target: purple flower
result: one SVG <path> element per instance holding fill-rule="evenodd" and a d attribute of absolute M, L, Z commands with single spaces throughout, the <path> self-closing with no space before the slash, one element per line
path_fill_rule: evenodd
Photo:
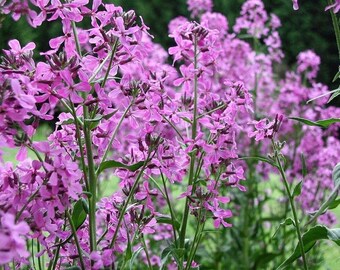
<path fill-rule="evenodd" d="M 30 229 L 26 222 L 22 221 L 18 223 L 15 223 L 15 216 L 9 213 L 2 213 L 1 211 L 0 216 L 0 265 L 6 264 L 12 261 L 12 260 L 16 260 L 20 261 L 29 256 L 29 252 L 26 249 L 26 242 L 24 238 L 28 236 Z"/>
<path fill-rule="evenodd" d="M 200 15 L 205 12 L 211 12 L 213 5 L 212 1 L 210 0 L 187 0 L 188 9 L 191 13 L 191 17 L 196 17 Z"/>

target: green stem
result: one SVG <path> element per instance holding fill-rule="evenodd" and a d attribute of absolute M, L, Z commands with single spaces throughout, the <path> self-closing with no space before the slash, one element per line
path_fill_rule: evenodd
<path fill-rule="evenodd" d="M 293 196 L 292 195 L 286 175 L 281 163 L 281 161 L 279 157 L 279 151 L 276 147 L 274 142 L 272 139 L 272 143 L 275 154 L 275 158 L 277 163 L 277 167 L 281 176 L 283 180 L 286 191 L 292 211 L 295 224 L 296 231 L 298 238 L 300 249 L 301 254 L 302 256 L 304 268 L 306 270 L 308 270 L 307 262 L 303 243 L 300 227 L 299 221 L 297 217 L 296 209 Z"/>
<path fill-rule="evenodd" d="M 203 216 L 204 218 L 206 214 L 206 210 L 204 214 L 202 212 L 203 208 L 203 204 L 201 201 L 201 206 L 199 212 L 197 225 L 194 238 L 189 254 L 187 262 L 186 269 L 190 269 L 192 261 L 193 261 L 195 256 L 202 237 L 202 233 L 204 229 L 206 221 L 205 217 L 202 222 L 202 218 Z M 215 176 L 216 182 L 214 186 L 214 190 L 217 188 L 222 172 L 225 168 L 221 167 L 217 175 Z"/>
<path fill-rule="evenodd" d="M 330 204 L 334 199 L 337 195 L 339 191 L 340 186 L 340 182 L 338 182 L 327 199 L 321 206 L 317 212 L 318 213 L 315 213 L 311 219 L 307 222 L 305 226 L 306 226 L 312 223 L 317 220 L 317 218 L 325 212 L 328 208 Z"/>
<path fill-rule="evenodd" d="M 340 60 L 340 31 L 339 22 L 332 8 L 332 10 L 330 10 L 330 12 L 332 20 L 333 26 L 335 33 L 337 48 L 338 48 L 339 58 Z M 335 3 L 331 0 L 328 0 L 328 4 L 331 5 Z"/>
<path fill-rule="evenodd" d="M 190 249 L 188 258 L 185 270 L 190 269 L 191 264 L 194 256 L 195 254 L 194 255 L 195 246 L 199 244 L 200 243 L 196 243 L 200 230 L 201 220 L 202 209 L 202 205 L 201 204 L 198 217 L 197 224 L 194 237 L 193 242 Z"/>
<path fill-rule="evenodd" d="M 77 120 L 76 121 L 77 117 L 73 102 L 72 104 L 71 102 L 71 107 L 73 116 L 75 121 L 76 131 L 76 136 L 80 153 L 81 157 L 81 161 L 82 169 L 84 176 L 84 181 L 86 186 L 86 190 L 89 191 L 89 184 L 88 182 L 86 169 L 85 158 L 84 154 L 83 145 L 81 140 L 81 136 L 79 124 Z"/>
<path fill-rule="evenodd" d="M 106 84 L 110 71 L 112 66 L 114 57 L 117 50 L 118 44 L 118 39 L 115 39 L 115 41 L 112 47 L 112 49 L 110 55 L 110 61 L 106 72 L 103 80 L 101 84 L 101 87 L 104 88 Z M 98 108 L 98 104 L 100 103 L 96 103 L 96 105 L 93 111 L 92 110 L 91 118 L 94 118 L 96 114 Z"/>
<path fill-rule="evenodd" d="M 143 166 L 142 167 L 137 176 L 136 180 L 133 185 L 127 198 L 124 203 L 123 207 L 120 212 L 117 225 L 112 239 L 110 244 L 110 248 L 112 248 L 113 247 L 115 242 L 118 235 L 119 229 L 121 225 L 127 208 L 133 196 L 138 185 L 140 179 L 141 179 L 145 169 L 149 161 L 151 155 L 151 151 L 149 151 L 147 158 L 144 162 Z"/>
<path fill-rule="evenodd" d="M 35 269 L 36 268 L 35 263 L 35 258 L 34 253 L 35 255 L 34 248 L 34 241 L 32 238 L 31 243 L 31 248 L 32 260 L 33 268 Z"/>
<path fill-rule="evenodd" d="M 57 237 L 55 243 L 56 245 L 57 243 L 57 248 L 54 252 L 54 256 L 52 260 L 50 262 L 48 266 L 48 270 L 56 269 L 56 267 L 58 260 L 61 246 L 62 240 Z M 64 220 L 63 231 L 65 231 L 66 227 L 66 216 L 65 214 Z M 65 212 L 67 211 L 66 209 Z"/>
<path fill-rule="evenodd" d="M 60 101 L 70 114 L 72 115 L 72 111 L 71 107 L 66 103 L 68 102 L 66 102 L 62 99 L 60 99 Z M 77 117 L 76 117 L 75 121 L 77 121 L 80 126 L 84 126 L 84 124 L 82 120 Z"/>
<path fill-rule="evenodd" d="M 56 267 L 58 260 L 61 246 L 60 244 L 62 241 L 60 238 L 59 243 L 56 250 L 55 249 L 53 260 L 50 261 L 48 268 L 48 270 L 56 269 Z"/>
<path fill-rule="evenodd" d="M 95 170 L 95 166 L 93 157 L 92 146 L 91 131 L 86 124 L 84 126 L 84 133 L 86 149 L 88 165 L 89 181 L 89 189 L 91 196 L 89 199 L 89 226 L 90 246 L 90 250 L 95 252 L 96 248 L 96 205 L 97 193 L 96 195 L 97 189 L 97 179 Z M 85 105 L 83 108 L 84 112 L 84 119 L 87 119 L 89 114 L 88 109 Z"/>
<path fill-rule="evenodd" d="M 152 270 L 152 266 L 149 254 L 146 243 L 144 237 L 144 236 L 142 233 L 141 236 L 140 235 L 142 242 L 141 240 L 145 253 L 147 258 L 148 266 L 149 270 Z"/>
<path fill-rule="evenodd" d="M 172 223 L 172 227 L 174 238 L 175 247 L 177 248 L 178 246 L 177 242 L 177 238 L 175 226 L 175 222 L 174 221 L 176 220 L 173 209 L 171 205 L 170 199 L 168 193 L 165 180 L 163 174 L 164 173 L 161 173 L 162 183 L 163 181 L 164 192 L 166 196 L 166 200 L 169 207 Z"/>
<path fill-rule="evenodd" d="M 77 51 L 81 59 L 81 56 L 82 58 L 81 48 L 77 32 L 76 27 L 76 25 L 74 21 L 71 22 L 71 23 L 74 37 Z"/>
<path fill-rule="evenodd" d="M 194 79 L 194 107 L 193 112 L 192 133 L 192 137 L 191 135 L 192 140 L 195 140 L 197 135 L 197 122 L 198 88 L 198 82 L 197 69 L 198 65 L 197 58 L 197 38 L 195 35 L 194 40 L 194 68 L 195 72 Z M 180 248 L 184 248 L 186 232 L 187 222 L 188 222 L 189 208 L 189 200 L 190 199 L 186 198 L 185 207 L 182 221 L 179 239 L 180 241 Z M 194 177 L 195 163 L 195 153 L 191 153 L 190 156 L 190 162 L 189 173 L 188 186 L 192 185 Z"/>
<path fill-rule="evenodd" d="M 82 253 L 82 250 L 80 246 L 79 240 L 77 235 L 77 231 L 70 215 L 68 211 L 66 211 L 66 214 L 69 221 L 69 223 L 71 227 L 72 232 L 76 245 L 79 257 L 81 268 L 83 270 L 87 269 L 85 267 L 85 266 Z"/>
<path fill-rule="evenodd" d="M 39 270 L 40 270 L 44 269 L 42 267 L 41 259 L 41 256 L 39 256 L 38 259 L 38 266 Z M 37 240 L 37 253 L 41 252 L 40 251 L 40 244 L 38 238 Z"/>
<path fill-rule="evenodd" d="M 222 109 L 226 108 L 228 106 L 225 104 L 223 104 L 207 112 L 201 114 L 196 118 L 198 119 L 202 118 L 207 115 L 209 115 L 214 112 L 219 110 Z"/>
<path fill-rule="evenodd" d="M 162 114 L 163 119 L 174 129 L 177 134 L 181 139 L 183 142 L 184 140 L 184 139 L 177 127 L 169 120 L 163 115 Z"/>
<path fill-rule="evenodd" d="M 118 38 L 116 38 L 114 43 L 112 47 L 110 59 L 109 65 L 103 80 L 101 84 L 102 89 L 105 85 L 107 81 L 112 65 L 115 54 L 116 53 L 119 42 L 118 43 Z"/>
<path fill-rule="evenodd" d="M 245 269 L 249 269 L 249 229 L 249 213 L 249 201 L 250 201 L 247 197 L 246 202 L 246 204 L 244 208 L 244 223 L 243 232 L 244 236 L 243 251 L 244 263 L 244 267 Z"/>
<path fill-rule="evenodd" d="M 35 197 L 39 192 L 40 189 L 42 185 L 29 197 L 29 199 L 28 200 L 18 213 L 16 215 L 15 221 L 17 222 L 21 216 L 24 211 L 27 207 L 30 202 L 32 202 Z"/>
<path fill-rule="evenodd" d="M 133 105 L 135 100 L 135 96 L 125 110 L 120 119 L 117 125 L 114 130 L 111 138 L 106 149 L 96 172 L 97 176 L 99 171 L 100 166 L 106 159 L 112 145 L 113 140 L 114 140 L 119 130 L 119 129 L 123 122 L 126 116 Z"/>

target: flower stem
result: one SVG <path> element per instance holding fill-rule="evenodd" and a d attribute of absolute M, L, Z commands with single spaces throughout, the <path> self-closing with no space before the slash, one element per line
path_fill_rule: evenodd
<path fill-rule="evenodd" d="M 100 163 L 96 172 L 97 176 L 99 171 L 100 166 L 106 159 L 111 147 L 112 143 L 116 136 L 123 121 L 133 105 L 135 100 L 135 96 L 125 110 L 120 119 L 117 125 L 114 130 L 111 138 L 105 151 Z"/>
<path fill-rule="evenodd" d="M 198 96 L 198 82 L 197 69 L 198 65 L 197 60 L 197 37 L 194 37 L 194 67 L 195 71 L 194 80 L 194 104 L 193 113 L 192 132 L 192 136 L 191 137 L 194 141 L 197 135 L 197 118 Z M 186 198 L 185 207 L 182 221 L 179 239 L 180 243 L 180 248 L 184 248 L 186 231 L 187 224 L 189 212 L 189 200 L 190 199 Z M 194 179 L 195 161 L 195 157 L 196 159 L 195 153 L 191 153 L 190 156 L 190 162 L 189 173 L 188 186 L 192 185 Z"/>
<path fill-rule="evenodd" d="M 144 237 L 144 236 L 142 233 L 141 236 L 140 235 L 142 242 L 141 240 L 145 253 L 147 258 L 148 266 L 149 270 L 152 270 L 152 266 L 149 254 L 146 243 Z"/>
<path fill-rule="evenodd" d="M 115 229 L 115 231 L 110 244 L 110 248 L 113 248 L 115 242 L 118 235 L 119 229 L 121 225 L 127 208 L 133 196 L 138 185 L 140 179 L 141 179 L 145 169 L 150 159 L 151 155 L 151 151 L 149 151 L 148 155 L 144 163 L 137 176 L 136 180 L 133 185 L 127 198 L 125 201 L 123 206 L 120 212 L 117 225 Z"/>
<path fill-rule="evenodd" d="M 170 199 L 167 190 L 166 183 L 164 178 L 163 173 L 161 173 L 162 183 L 163 181 L 164 192 L 166 196 L 166 200 L 169 207 L 172 222 L 172 226 L 174 238 L 175 247 L 177 248 L 178 247 L 177 240 L 176 229 L 174 224 L 176 223 L 174 221 L 176 220 L 173 209 L 171 205 Z"/>
<path fill-rule="evenodd" d="M 333 26 L 335 33 L 337 48 L 338 48 L 339 58 L 340 60 L 340 31 L 339 22 L 336 15 L 335 14 L 332 8 L 330 11 L 330 12 L 332 20 Z M 335 3 L 331 0 L 328 0 L 328 4 L 331 5 Z"/>
<path fill-rule="evenodd" d="M 76 132 L 76 136 L 80 153 L 81 159 L 82 170 L 84 175 L 84 181 L 86 186 L 86 190 L 89 191 L 89 187 L 87 175 L 85 161 L 84 153 L 83 149 L 83 145 L 81 141 L 81 134 L 79 124 L 77 120 L 77 117 L 74 105 L 71 101 L 71 106 L 73 117 L 75 122 Z"/>
<path fill-rule="evenodd" d="M 81 268 L 83 270 L 87 269 L 85 267 L 85 266 L 82 253 L 82 250 L 79 243 L 79 239 L 78 238 L 76 229 L 71 217 L 68 211 L 66 211 L 66 214 L 69 221 L 69 223 L 71 227 L 72 232 L 76 245 L 79 257 Z"/>
<path fill-rule="evenodd" d="M 93 157 L 92 146 L 91 131 L 85 123 L 84 128 L 84 132 L 85 142 L 87 157 L 88 165 L 89 189 L 91 196 L 89 199 L 89 226 L 90 246 L 90 250 L 95 252 L 96 248 L 96 215 L 97 183 L 97 179 L 95 171 L 95 166 Z M 85 105 L 83 108 L 84 112 L 84 119 L 87 119 L 89 115 L 88 109 Z"/>
<path fill-rule="evenodd" d="M 308 270 L 308 267 L 305 252 L 302 238 L 301 233 L 299 221 L 297 217 L 296 209 L 293 196 L 292 195 L 286 175 L 283 167 L 282 166 L 281 161 L 279 156 L 280 152 L 279 151 L 275 145 L 274 141 L 272 139 L 273 150 L 274 148 L 275 157 L 277 165 L 277 169 L 278 169 L 283 180 L 286 191 L 292 211 L 295 224 L 296 231 L 298 238 L 300 249 L 304 267 L 305 270 Z"/>
<path fill-rule="evenodd" d="M 190 269 L 191 265 L 192 262 L 195 255 L 195 252 L 194 252 L 196 248 L 195 247 L 199 245 L 199 241 L 197 241 L 199 235 L 201 231 L 200 228 L 202 224 L 201 225 L 202 209 L 202 202 L 201 204 L 198 217 L 196 230 L 195 231 L 194 239 L 190 249 L 188 258 L 187 263 L 185 269 L 185 270 Z M 204 227 L 204 223 L 203 221 L 203 225 Z"/>
<path fill-rule="evenodd" d="M 81 48 L 77 32 L 76 25 L 74 21 L 71 22 L 74 38 L 75 42 L 77 51 L 80 57 L 82 57 Z"/>
<path fill-rule="evenodd" d="M 118 38 L 116 38 L 114 44 L 113 44 L 111 53 L 110 60 L 107 71 L 106 72 L 106 73 L 102 82 L 101 85 L 102 89 L 104 87 L 107 81 L 108 77 L 109 76 L 113 61 L 115 54 L 117 50 L 118 45 L 119 43 Z"/>

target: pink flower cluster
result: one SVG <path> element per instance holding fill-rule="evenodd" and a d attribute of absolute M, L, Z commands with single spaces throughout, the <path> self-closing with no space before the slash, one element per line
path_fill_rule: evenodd
<path fill-rule="evenodd" d="M 56 0 L 5 1 L 1 11 L 17 19 L 23 14 L 32 26 L 36 27 L 47 21 L 61 21 L 63 34 L 48 41 L 52 50 L 41 52 L 46 61 L 36 62 L 33 57 L 34 43 L 22 47 L 17 39 L 9 41 L 9 49 L 4 50 L 0 65 L 0 144 L 12 147 L 20 147 L 17 166 L 7 163 L 0 167 L 0 236 L 10 244 L 0 248 L 0 265 L 14 261 L 18 269 L 29 262 L 24 239 L 32 239 L 42 247 L 37 256 L 48 256 L 52 263 L 58 253 L 58 267 L 81 263 L 79 249 L 86 267 L 94 269 L 113 267 L 127 248 L 138 250 L 142 244 L 134 240 L 149 236 L 145 244 L 151 253 L 143 256 L 143 261 L 158 267 L 163 263 L 158 252 L 168 246 L 167 242 L 177 240 L 173 225 L 158 221 L 167 216 L 172 187 L 177 185 L 185 192 L 179 197 L 185 199 L 192 219 L 198 223 L 209 222 L 215 227 L 230 227 L 231 210 L 227 209 L 230 198 L 224 195 L 232 188 L 247 191 L 240 181 L 245 180 L 244 169 L 237 160 L 240 153 L 247 154 L 252 144 L 247 135 L 258 140 L 275 136 L 290 137 L 296 134 L 297 123 L 285 121 L 278 133 L 283 117 L 278 115 L 299 116 L 314 120 L 338 113 L 338 109 L 326 107 L 320 99 L 311 106 L 304 105 L 308 99 L 326 91 L 327 87 L 315 81 L 320 59 L 312 52 L 300 53 L 297 71 L 288 71 L 283 79 L 278 80 L 273 70 L 283 57 L 278 29 L 281 25 L 277 16 L 267 14 L 260 0 L 247 0 L 234 27 L 234 33 L 229 33 L 228 19 L 221 14 L 212 12 L 212 1 L 188 1 L 189 9 L 199 22 L 190 22 L 184 17 L 175 18 L 169 25 L 169 34 L 176 44 L 167 51 L 153 42 L 147 26 L 135 13 L 101 1 L 74 0 L 65 2 Z M 290 141 L 287 153 L 293 164 L 289 170 L 291 179 L 301 178 L 301 166 L 295 152 L 303 152 L 310 161 L 309 172 L 301 198 L 301 206 L 308 211 L 315 208 L 322 198 L 318 188 L 331 189 L 333 183 L 322 180 L 321 176 L 329 175 L 339 148 L 331 145 L 338 144 L 336 128 L 325 131 L 315 128 L 304 128 L 295 140 Z M 97 186 L 91 190 L 92 179 L 98 180 L 98 187 L 105 181 L 119 181 L 119 188 L 109 197 L 98 197 L 94 204 L 95 217 L 86 214 L 87 202 L 93 210 L 91 195 L 97 192 Z M 32 138 L 42 120 L 52 120 L 55 116 L 58 120 L 54 130 L 45 142 L 33 142 Z M 74 229 L 67 217 L 81 201 L 86 217 Z M 242 39 L 242 31 L 265 44 L 266 50 L 257 51 Z M 118 164 L 104 171 L 102 164 L 110 160 Z M 77 28 L 76 24 L 88 19 L 90 25 L 85 29 Z M 94 219 L 95 249 L 89 240 Z M 37 160 L 26 159 L 28 148 L 36 154 Z M 167 268 L 177 268 L 178 262 L 171 258 Z M 169 54 L 178 68 L 167 63 Z M 275 122 L 259 118 L 277 116 Z M 260 172 L 265 177 L 270 170 L 266 168 Z M 265 152 L 268 146 L 264 140 L 261 149 Z M 311 151 L 314 146 L 320 151 Z"/>

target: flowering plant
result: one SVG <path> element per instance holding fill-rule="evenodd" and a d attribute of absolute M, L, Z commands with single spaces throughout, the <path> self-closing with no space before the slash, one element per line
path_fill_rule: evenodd
<path fill-rule="evenodd" d="M 314 211 L 312 223 L 334 224 L 335 216 L 324 212 L 335 199 L 338 187 L 331 180 L 340 150 L 336 124 L 325 130 L 319 129 L 339 121 L 335 119 L 316 122 L 340 113 L 338 108 L 326 107 L 322 99 L 314 100 L 311 106 L 305 102 L 328 91 L 327 86 L 315 81 L 321 59 L 312 51 L 300 52 L 296 70 L 287 71 L 283 78 L 277 79 L 274 69 L 284 58 L 278 31 L 281 24 L 278 17 L 265 11 L 261 0 L 246 0 L 231 32 L 226 16 L 212 11 L 212 1 L 187 1 L 193 22 L 181 16 L 169 22 L 169 35 L 175 42 L 167 51 L 154 42 L 148 28 L 135 12 L 103 1 L 16 0 L 1 2 L 0 12 L 11 15 L 15 21 L 24 15 L 31 27 L 38 27 L 47 21 L 55 21 L 62 26 L 62 35 L 49 39 L 50 50 L 39 53 L 45 60 L 36 60 L 35 43 L 23 45 L 14 38 L 3 51 L 0 66 L 1 101 L 0 140 L 3 147 L 18 148 L 16 166 L 10 162 L 3 163 L 0 170 L 0 264 L 6 269 L 117 269 L 134 268 L 137 260 L 147 269 L 189 269 L 211 264 L 219 270 L 229 262 L 220 260 L 211 263 L 205 254 L 212 252 L 215 257 L 221 256 L 221 250 L 203 248 L 216 239 L 206 236 L 213 230 L 225 232 L 216 242 L 227 239 L 225 247 L 241 251 L 245 270 L 261 266 L 260 256 L 268 254 L 270 247 L 278 248 L 278 243 L 269 243 L 268 238 L 277 223 L 266 226 L 262 222 L 264 214 L 272 214 L 265 198 L 261 203 L 260 182 L 269 181 L 275 171 L 283 180 L 281 200 L 286 207 L 282 217 L 293 225 L 298 237 L 298 249 L 279 267 L 284 267 L 302 256 L 304 268 L 308 269 L 306 235 L 297 214 Z M 34 140 L 41 124 L 56 119 L 54 130 L 45 141 Z M 251 234 L 260 239 L 265 249 L 261 251 L 250 247 Z M 297 243 L 287 236 L 280 245 L 281 255 L 289 251 L 285 242 Z M 338 230 L 320 226 L 332 236 L 331 240 L 339 241 Z M 106 182 L 115 187 L 107 197 L 103 195 Z M 286 118 L 293 116 L 301 122 L 310 121 L 308 127 Z M 276 254 L 272 258 L 275 265 L 283 260 Z M 327 204 L 321 212 L 318 207 L 324 200 Z M 298 179 L 303 179 L 303 189 L 301 182 L 291 191 Z M 262 156 L 270 151 L 270 146 L 274 152 L 267 157 Z M 292 138 L 286 144 L 279 142 L 286 138 Z M 288 218 L 290 207 L 294 218 Z M 338 181 L 336 169 L 333 176 Z"/>

